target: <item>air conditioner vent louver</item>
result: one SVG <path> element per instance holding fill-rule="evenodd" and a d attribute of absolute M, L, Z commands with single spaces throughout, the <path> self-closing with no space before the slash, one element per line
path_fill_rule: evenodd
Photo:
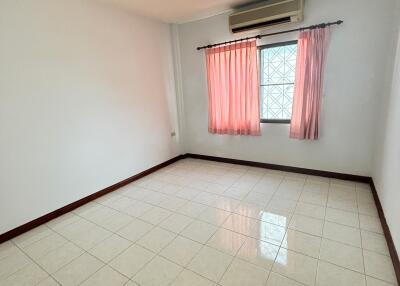
<path fill-rule="evenodd" d="M 257 29 L 263 29 L 285 24 L 290 23 L 298 22 L 303 20 L 303 14 L 304 0 L 269 0 L 266 4 L 233 13 L 229 18 L 230 29 L 232 33 L 237 33 Z"/>

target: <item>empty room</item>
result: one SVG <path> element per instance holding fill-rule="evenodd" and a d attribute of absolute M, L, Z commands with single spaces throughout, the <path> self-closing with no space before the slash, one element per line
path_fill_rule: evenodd
<path fill-rule="evenodd" d="M 400 286 L 400 281 L 400 17 L 400 0 L 146 0 L 0 0 L 0 286 L 379 286 Z"/>

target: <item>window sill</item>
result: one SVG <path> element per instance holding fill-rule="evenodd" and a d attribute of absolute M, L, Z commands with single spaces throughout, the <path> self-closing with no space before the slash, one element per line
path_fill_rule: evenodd
<path fill-rule="evenodd" d="M 291 122 L 291 120 L 276 120 L 266 119 L 262 119 L 261 118 L 260 123 L 267 123 L 282 124 L 290 124 Z"/>

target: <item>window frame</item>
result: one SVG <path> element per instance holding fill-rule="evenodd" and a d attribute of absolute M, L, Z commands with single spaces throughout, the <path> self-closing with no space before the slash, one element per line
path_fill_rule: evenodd
<path fill-rule="evenodd" d="M 293 40 L 289 41 L 279 42 L 268 44 L 256 46 L 258 50 L 259 64 L 261 68 L 261 51 L 265 49 L 290 45 L 296 44 L 297 45 L 298 44 L 298 40 Z M 261 108 L 260 110 L 260 123 L 266 123 L 285 124 L 289 124 L 291 123 L 291 119 L 271 119 L 261 118 Z M 262 87 L 261 82 L 261 73 L 260 71 L 259 77 L 260 85 L 259 83 L 260 93 L 260 103 L 262 103 L 262 95 L 261 91 Z"/>

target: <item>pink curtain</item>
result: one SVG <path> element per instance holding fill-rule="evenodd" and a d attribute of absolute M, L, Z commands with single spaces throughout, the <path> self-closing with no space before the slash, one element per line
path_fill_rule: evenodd
<path fill-rule="evenodd" d="M 320 132 L 320 119 L 321 99 L 323 87 L 323 83 L 324 67 L 329 39 L 330 33 L 329 28 L 319 28 L 306 31 L 302 31 L 299 36 L 298 44 L 295 85 L 294 90 L 293 109 L 290 130 L 290 138 L 315 140 L 319 138 Z"/>
<path fill-rule="evenodd" d="M 209 132 L 219 134 L 246 135 L 260 135 L 259 83 L 258 74 L 258 66 L 256 41 L 248 41 L 214 48 L 206 49 L 207 74 L 208 78 L 208 92 Z"/>

